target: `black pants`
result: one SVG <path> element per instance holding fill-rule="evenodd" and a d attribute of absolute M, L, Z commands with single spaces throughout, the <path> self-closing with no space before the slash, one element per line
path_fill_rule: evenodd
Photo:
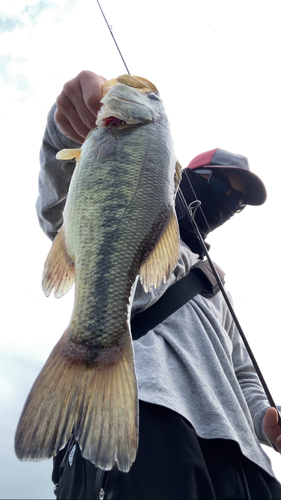
<path fill-rule="evenodd" d="M 98 499 L 102 488 L 100 499 L 104 498 L 121 499 L 220 499 L 224 500 L 231 499 L 281 499 L 281 484 L 262 469 L 242 455 L 236 442 L 217 439 L 206 440 L 198 438 L 192 426 L 180 415 L 166 408 L 140 401 L 140 432 L 139 447 L 136 460 L 127 474 L 114 469 L 108 473 L 99 472 L 91 462 L 82 458 L 78 444 L 74 442 L 70 444 L 69 449 L 60 451 L 54 462 L 53 481 L 58 484 L 57 499 Z"/>

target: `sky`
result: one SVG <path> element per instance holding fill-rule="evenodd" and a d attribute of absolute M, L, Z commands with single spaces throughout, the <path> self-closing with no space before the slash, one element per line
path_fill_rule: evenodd
<path fill-rule="evenodd" d="M 262 207 L 249 207 L 210 236 L 211 256 L 226 272 L 226 285 L 233 297 L 235 310 L 276 403 L 281 403 L 279 375 L 280 355 L 279 249 L 281 160 L 279 152 L 281 107 L 280 102 L 280 0 L 176 0 L 169 2 L 154 0 L 135 2 L 128 0 L 100 0 L 101 4 L 131 73 L 147 78 L 158 87 L 168 115 L 179 162 L 185 167 L 196 154 L 218 147 L 247 156 L 252 170 L 261 177 L 267 187 L 268 199 Z M 59 300 L 44 297 L 41 287 L 42 270 L 51 243 L 39 227 L 34 207 L 38 192 L 39 151 L 48 112 L 65 83 L 86 68 L 111 79 L 126 72 L 95 0 L 26 1 L 12 0 L 0 8 L 0 79 L 1 191 L 0 201 L 2 233 L 1 256 L 1 293 L 0 384 L 1 402 L 0 499 L 54 498 L 50 477 L 52 466 L 51 461 L 35 462 L 19 462 L 13 451 L 14 433 L 22 407 L 32 384 L 48 355 L 68 324 L 73 302 L 73 292 Z M 281 480 L 281 456 L 267 448 L 276 476 Z"/>

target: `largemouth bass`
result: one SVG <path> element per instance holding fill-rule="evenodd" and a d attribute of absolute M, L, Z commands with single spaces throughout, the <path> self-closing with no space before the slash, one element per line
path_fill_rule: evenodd
<path fill-rule="evenodd" d="M 63 215 L 64 222 L 53 243 L 45 264 L 42 285 L 47 297 L 53 289 L 56 298 L 68 292 L 75 280 L 75 297 L 73 310 L 69 325 L 50 355 L 32 388 L 25 404 L 16 432 L 15 445 L 17 456 L 23 460 L 39 460 L 53 456 L 66 445 L 73 431 L 84 457 L 105 471 L 111 469 L 116 462 L 121 471 L 128 471 L 135 459 L 138 443 L 138 399 L 130 325 L 130 312 L 134 285 L 139 275 L 145 291 L 166 281 L 177 263 L 179 252 L 179 232 L 174 206 L 175 195 L 180 179 L 180 167 L 176 160 L 167 117 L 156 87 L 144 78 L 124 75 L 106 83 L 96 128 L 91 131 L 79 150 L 63 150 L 56 155 L 60 159 L 76 158 L 76 167 L 73 174 Z"/>

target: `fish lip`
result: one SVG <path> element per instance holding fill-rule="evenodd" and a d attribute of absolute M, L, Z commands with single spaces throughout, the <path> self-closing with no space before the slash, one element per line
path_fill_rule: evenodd
<path fill-rule="evenodd" d="M 105 117 L 102 121 L 102 123 L 98 125 L 98 128 L 104 128 L 105 130 L 112 127 L 117 128 L 123 128 L 128 127 L 131 125 L 125 122 L 127 121 L 117 118 L 112 115 L 111 115 L 107 117 Z M 117 123 L 116 125 L 116 121 L 119 122 L 124 122 L 122 123 Z M 107 121 L 111 119 L 113 119 L 111 121 Z"/>
<path fill-rule="evenodd" d="M 127 127 L 131 125 L 142 123 L 142 120 L 135 119 L 126 117 L 125 115 L 119 112 L 118 112 L 113 108 L 107 105 L 103 105 L 100 110 L 97 117 L 96 124 L 98 128 L 105 128 L 109 126 L 108 122 L 108 118 L 117 119 L 115 120 L 120 120 L 125 123 L 123 123 L 120 125 L 115 125 L 115 127 L 123 127 Z M 123 100 L 134 104 L 138 104 L 134 101 L 123 99 Z"/>
<path fill-rule="evenodd" d="M 128 123 L 127 122 L 127 121 L 119 116 L 118 117 L 114 116 L 114 113 L 108 113 L 102 117 L 98 117 L 97 121 L 96 119 L 96 124 L 98 128 L 107 128 L 111 126 L 118 127 L 129 127 L 130 125 L 140 123 L 140 121 L 136 121 Z M 113 122 L 117 120 L 122 122 L 124 123 L 120 123 L 117 125 Z M 111 118 L 112 118 L 111 123 L 107 121 Z"/>

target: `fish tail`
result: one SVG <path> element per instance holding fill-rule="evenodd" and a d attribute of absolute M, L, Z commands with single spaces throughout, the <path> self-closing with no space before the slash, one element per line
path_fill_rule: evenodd
<path fill-rule="evenodd" d="M 110 470 L 116 462 L 121 471 L 128 472 L 135 458 L 138 444 L 138 404 L 132 345 L 129 331 L 122 349 L 122 355 L 120 360 L 109 364 L 94 366 L 70 362 L 64 354 L 67 334 L 67 330 L 53 350 L 33 386 L 28 397 L 19 422 L 15 438 L 15 451 L 20 460 L 39 460 L 52 457 L 67 444 L 73 430 L 75 439 L 79 442 L 83 457 L 104 470 Z"/>

